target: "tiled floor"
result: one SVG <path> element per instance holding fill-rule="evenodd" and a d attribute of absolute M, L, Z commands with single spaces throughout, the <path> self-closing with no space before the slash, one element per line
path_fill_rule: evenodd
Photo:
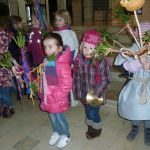
<path fill-rule="evenodd" d="M 102 107 L 101 111 L 103 123 L 103 129 L 102 134 L 100 137 L 90 141 L 86 139 L 84 134 L 86 130 L 86 126 L 84 122 L 84 112 L 82 106 L 73 107 L 66 113 L 70 126 L 71 135 L 72 139 L 69 145 L 63 149 L 68 150 L 149 150 L 150 147 L 144 145 L 143 138 L 143 126 L 141 126 L 140 132 L 137 138 L 134 142 L 130 142 L 126 140 L 126 136 L 130 128 L 130 123 L 127 121 L 120 118 L 117 113 L 116 103 L 109 102 L 108 104 Z M 52 131 L 51 130 L 50 122 L 47 114 L 39 110 L 37 105 L 33 107 L 31 102 L 24 97 L 23 108 L 23 112 L 21 112 L 20 107 L 18 102 L 15 102 L 16 114 L 12 118 L 6 119 L 0 118 L 0 150 L 56 150 L 55 146 L 48 146 L 48 140 Z"/>

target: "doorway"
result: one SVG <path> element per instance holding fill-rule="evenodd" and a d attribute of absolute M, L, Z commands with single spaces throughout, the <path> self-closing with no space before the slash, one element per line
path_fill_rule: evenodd
<path fill-rule="evenodd" d="M 50 20 L 50 24 L 53 25 L 54 21 L 55 17 L 54 19 L 54 14 L 57 10 L 57 0 L 49 0 L 49 8 Z"/>

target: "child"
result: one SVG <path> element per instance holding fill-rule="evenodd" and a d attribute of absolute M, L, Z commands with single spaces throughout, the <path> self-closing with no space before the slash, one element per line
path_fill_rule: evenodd
<path fill-rule="evenodd" d="M 33 15 L 32 18 L 32 27 L 31 32 L 29 38 L 28 46 L 27 47 L 28 53 L 31 53 L 32 58 L 31 65 L 33 65 L 35 67 L 39 65 L 41 63 L 42 63 L 43 60 L 45 56 L 42 44 L 42 36 L 40 28 L 40 24 L 39 20 L 37 20 L 36 16 Z"/>
<path fill-rule="evenodd" d="M 71 64 L 73 64 L 73 62 L 76 56 L 77 56 L 78 50 L 78 45 L 79 47 L 78 41 L 76 35 L 74 31 L 72 31 L 71 26 L 71 20 L 70 13 L 66 10 L 60 9 L 62 10 L 58 10 L 55 15 L 55 23 L 56 29 L 55 33 L 57 33 L 61 35 L 63 42 L 64 45 L 69 45 L 71 49 Z M 74 97 L 72 91 L 72 89 L 70 95 L 71 101 L 71 105 L 73 106 L 77 105 L 77 101 L 73 99 L 75 98 Z"/>
<path fill-rule="evenodd" d="M 101 40 L 99 33 L 95 30 L 88 30 L 84 33 L 80 49 L 81 50 L 75 60 L 73 74 L 73 91 L 76 98 L 80 100 L 84 107 L 85 108 L 86 122 L 88 129 L 86 133 L 86 137 L 89 139 L 92 139 L 96 137 L 100 136 L 102 128 L 102 122 L 99 113 L 100 107 L 98 106 L 92 106 L 86 103 L 86 97 L 88 92 L 92 90 L 94 92 L 94 96 L 99 97 L 105 96 L 104 95 L 104 94 L 110 82 L 110 77 L 109 66 L 105 58 L 101 59 L 99 62 L 97 59 L 95 63 L 93 60 L 93 54 L 95 49 L 97 45 Z"/>
<path fill-rule="evenodd" d="M 63 42 L 64 45 L 66 45 L 70 46 L 71 50 L 71 64 L 72 64 L 74 59 L 76 56 L 78 52 L 78 45 L 79 47 L 78 41 L 76 35 L 74 31 L 72 31 L 71 26 L 71 20 L 70 13 L 66 10 L 60 9 L 62 10 L 58 10 L 55 15 L 55 22 L 56 30 L 55 32 L 61 35 Z"/>
<path fill-rule="evenodd" d="M 150 57 L 149 55 L 141 57 L 140 59 L 136 59 L 129 57 L 127 59 L 120 55 L 119 56 L 118 63 L 123 64 L 124 68 L 128 71 L 132 73 L 133 73 L 133 77 L 129 79 L 131 79 L 124 87 L 119 95 L 118 106 L 119 115 L 124 118 L 130 120 L 131 120 L 131 131 L 128 133 L 127 138 L 129 141 L 133 141 L 136 137 L 139 131 L 140 122 L 143 121 L 144 123 L 144 141 L 146 145 L 150 145 L 150 112 L 149 114 L 150 106 L 150 81 L 149 83 L 150 77 Z M 142 37 L 144 35 L 146 31 L 150 29 L 150 23 L 143 23 L 141 24 L 140 24 L 142 33 Z M 130 50 L 134 52 L 139 51 L 139 50 L 138 46 L 134 43 Z"/>
<path fill-rule="evenodd" d="M 20 32 L 24 29 L 22 29 L 22 18 L 19 16 L 11 16 L 9 19 L 9 29 L 11 33 L 12 33 L 14 38 L 16 38 L 18 35 L 19 30 Z M 8 49 L 11 54 L 13 58 L 18 64 L 22 66 L 22 57 L 20 49 L 13 38 L 12 38 L 10 44 L 9 42 L 9 46 Z M 18 88 L 17 80 L 14 76 L 13 79 L 13 87 L 11 91 L 16 93 L 17 97 L 17 100 L 21 100 L 21 99 Z"/>
<path fill-rule="evenodd" d="M 8 21 L 8 19 L 4 17 L 5 18 L 1 17 L 0 26 L 0 116 L 3 116 L 3 118 L 7 118 L 11 116 L 15 113 L 13 106 L 13 101 L 11 96 L 11 92 L 12 82 L 11 84 L 12 79 L 11 64 L 10 66 L 11 60 L 10 56 L 8 61 L 8 57 L 6 61 L 6 56 L 8 53 L 8 46 L 10 42 L 11 38 L 11 36 L 6 29 L 8 29 L 7 23 Z"/>
<path fill-rule="evenodd" d="M 21 30 L 22 30 L 22 18 L 19 16 L 11 16 L 10 19 L 10 32 L 12 32 L 15 38 L 18 34 L 18 31 Z M 22 64 L 21 59 L 21 51 L 20 51 L 18 46 L 13 39 L 12 39 L 9 45 L 9 49 L 8 47 L 10 54 L 11 52 L 12 57 L 17 61 L 17 63 L 21 65 Z"/>
<path fill-rule="evenodd" d="M 60 35 L 56 33 L 50 33 L 44 36 L 43 43 L 45 49 L 45 53 L 47 56 L 47 61 L 46 59 L 44 63 L 43 78 L 43 92 L 39 95 L 41 100 L 41 104 L 40 105 L 41 109 L 49 113 L 50 118 L 52 123 L 53 131 L 53 133 L 49 141 L 49 145 L 53 145 L 57 143 L 57 148 L 62 148 L 66 146 L 70 141 L 71 140 L 68 123 L 65 117 L 64 113 L 68 110 L 69 106 L 68 97 L 72 84 L 71 72 L 70 63 L 70 48 L 68 47 L 64 53 L 62 52 L 63 48 L 63 43 Z"/>

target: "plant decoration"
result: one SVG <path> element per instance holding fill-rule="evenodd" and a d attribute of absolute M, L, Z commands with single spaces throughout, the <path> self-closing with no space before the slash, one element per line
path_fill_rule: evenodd
<path fill-rule="evenodd" d="M 26 85 L 26 92 L 28 96 L 29 94 L 31 98 L 33 96 L 32 92 L 33 93 L 32 91 L 34 87 L 32 83 L 31 85 L 32 77 L 31 75 L 29 79 L 28 74 L 30 72 L 30 68 L 26 58 L 25 51 L 25 36 L 21 33 L 23 32 L 18 32 L 18 36 L 15 38 L 14 39 L 14 40 L 20 49 L 22 57 L 22 68 L 24 72 L 23 77 L 23 79 Z M 35 104 L 34 101 L 33 97 L 32 100 L 33 105 Z M 17 82 L 20 84 L 21 84 L 19 81 Z M 31 88 L 32 85 L 32 90 Z"/>
<path fill-rule="evenodd" d="M 113 9 L 114 14 L 115 12 L 117 19 L 118 17 L 123 24 L 128 24 L 130 20 L 131 16 L 130 18 L 130 13 L 125 10 L 125 8 L 121 7 L 117 8 L 113 8 Z"/>
<path fill-rule="evenodd" d="M 36 15 L 38 19 L 39 20 L 40 20 L 41 25 L 42 29 L 48 30 L 47 29 L 46 20 L 42 9 L 40 5 L 40 4 L 39 0 L 33 0 L 33 2 L 35 10 Z"/>
<path fill-rule="evenodd" d="M 150 30 L 148 30 L 145 34 L 143 38 L 143 41 L 146 43 L 150 42 Z"/>
<path fill-rule="evenodd" d="M 42 37 L 43 37 L 47 34 L 47 30 L 46 29 L 42 29 L 44 30 L 41 30 Z"/>
<path fill-rule="evenodd" d="M 120 0 L 120 2 L 121 6 L 126 8 L 127 11 L 134 12 L 134 16 L 136 21 L 139 33 L 140 45 L 142 48 L 143 46 L 142 38 L 141 31 L 139 21 L 138 19 L 136 10 L 137 10 L 143 7 L 143 6 L 145 2 L 145 0 Z"/>
<path fill-rule="evenodd" d="M 129 22 L 131 18 L 131 13 L 130 13 L 126 10 L 124 9 L 126 8 L 120 7 L 118 8 L 114 8 L 113 10 L 116 15 L 117 19 L 118 17 L 122 23 L 126 25 L 119 33 L 116 34 L 118 34 L 124 30 L 124 29 L 128 28 L 129 31 L 132 36 L 137 44 L 137 45 L 140 49 L 140 45 L 135 36 L 132 29 L 129 24 Z"/>
<path fill-rule="evenodd" d="M 38 92 L 37 86 L 35 82 L 30 82 L 30 86 L 31 90 L 35 93 L 36 92 Z"/>
<path fill-rule="evenodd" d="M 126 8 L 127 11 L 132 12 L 133 12 L 140 9 L 144 4 L 145 2 L 145 0 L 121 0 L 120 2 L 121 6 Z"/>
<path fill-rule="evenodd" d="M 117 38 L 114 36 L 105 29 L 102 29 L 100 32 L 101 37 L 102 35 L 102 40 L 98 46 L 97 45 L 96 50 L 94 56 L 94 57 L 99 60 L 108 55 L 110 52 L 108 49 L 112 47 L 113 43 L 113 41 Z"/>
<path fill-rule="evenodd" d="M 12 68 L 13 64 L 12 63 L 12 57 L 10 53 L 11 52 L 8 52 L 4 53 L 1 57 L 0 63 L 0 67 Z"/>
<path fill-rule="evenodd" d="M 28 78 L 30 79 L 30 78 L 32 74 L 32 73 L 36 72 L 37 74 L 37 75 L 36 79 L 33 79 L 30 83 L 30 97 L 34 103 L 34 96 L 35 98 L 37 93 L 41 93 L 42 89 L 41 83 L 42 79 L 42 74 L 43 64 L 40 64 L 39 66 L 30 71 L 27 75 Z"/>
<path fill-rule="evenodd" d="M 23 32 L 18 32 L 18 36 L 15 38 L 13 38 L 13 39 L 18 46 L 20 48 L 24 48 L 25 44 L 25 36 L 21 33 Z"/>
<path fill-rule="evenodd" d="M 35 97 L 36 97 L 38 90 L 37 85 L 34 80 L 34 82 L 31 81 L 30 84 L 30 97 L 33 103 L 33 105 L 35 105 L 34 98 Z"/>

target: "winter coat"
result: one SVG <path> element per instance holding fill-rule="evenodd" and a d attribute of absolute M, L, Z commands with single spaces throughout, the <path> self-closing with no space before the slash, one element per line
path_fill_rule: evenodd
<path fill-rule="evenodd" d="M 75 98 L 79 100 L 84 101 L 86 98 L 87 93 L 92 90 L 93 91 L 95 96 L 99 97 L 104 96 L 106 89 L 107 91 L 108 86 L 110 83 L 110 73 L 109 66 L 106 60 L 105 59 L 101 59 L 103 60 L 97 62 L 95 66 L 92 64 L 92 60 L 88 59 L 85 59 L 83 55 L 80 53 L 79 53 L 76 58 L 75 60 L 73 72 L 73 91 Z M 83 101 L 82 103 L 84 103 Z"/>
<path fill-rule="evenodd" d="M 43 89 L 42 93 L 39 94 L 41 101 L 40 106 L 42 110 L 46 111 L 50 113 L 59 113 L 67 111 L 69 107 L 69 102 L 68 97 L 69 99 L 69 93 L 72 86 L 72 81 L 70 64 L 70 48 L 67 48 L 67 50 L 59 56 L 56 60 L 56 65 L 57 81 L 59 82 L 53 82 L 53 80 L 50 81 L 51 82 L 49 85 L 49 83 L 50 78 L 48 78 L 48 74 L 45 74 L 44 70 L 43 73 L 43 82 L 42 80 Z M 53 72 L 50 73 L 53 74 Z"/>

